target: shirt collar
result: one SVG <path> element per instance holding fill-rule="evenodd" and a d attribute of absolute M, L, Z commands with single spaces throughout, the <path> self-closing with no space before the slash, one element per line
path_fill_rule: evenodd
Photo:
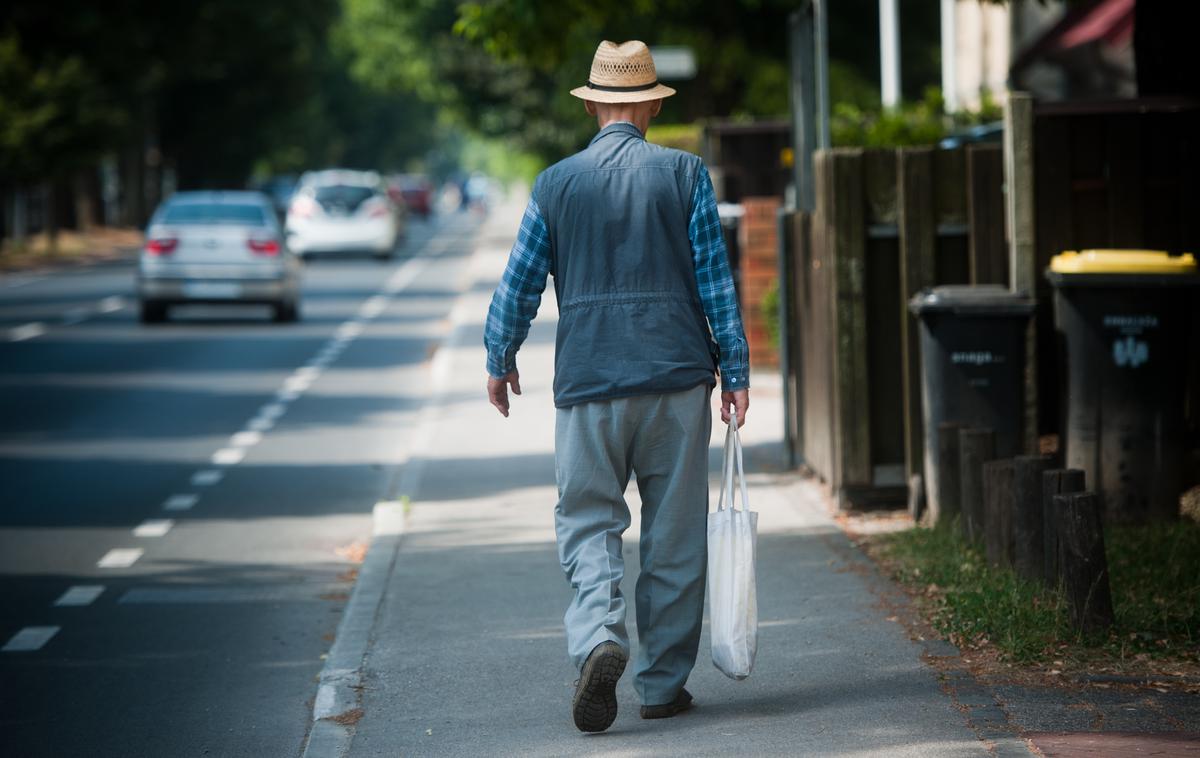
<path fill-rule="evenodd" d="M 608 125 L 599 131 L 592 139 L 589 143 L 590 146 L 603 137 L 611 134 L 620 132 L 632 135 L 642 139 L 645 138 L 642 132 L 632 122 L 624 121 L 619 121 Z"/>

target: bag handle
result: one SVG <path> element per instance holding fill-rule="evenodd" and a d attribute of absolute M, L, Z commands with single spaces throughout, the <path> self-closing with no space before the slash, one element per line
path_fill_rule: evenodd
<path fill-rule="evenodd" d="M 736 461 L 736 477 L 740 486 L 742 510 L 746 510 L 748 506 L 748 494 L 744 471 L 742 448 L 738 428 L 737 410 L 733 407 L 731 420 L 728 426 L 724 450 L 721 486 L 718 502 L 717 511 L 724 510 L 724 505 L 727 497 L 730 509 L 735 510 L 734 485 L 733 481 L 735 474 L 734 466 Z"/>

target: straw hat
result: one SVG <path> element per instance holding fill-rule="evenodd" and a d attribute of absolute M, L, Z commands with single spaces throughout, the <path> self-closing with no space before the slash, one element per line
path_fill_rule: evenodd
<path fill-rule="evenodd" d="M 585 100 L 607 103 L 632 103 L 664 98 L 675 94 L 675 90 L 658 82 L 654 61 L 649 49 L 643 42 L 635 40 L 617 44 L 606 40 L 600 43 L 595 54 L 587 84 L 572 90 L 570 94 Z"/>

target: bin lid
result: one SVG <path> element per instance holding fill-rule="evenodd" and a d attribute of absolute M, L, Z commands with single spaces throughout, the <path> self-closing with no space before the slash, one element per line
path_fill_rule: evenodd
<path fill-rule="evenodd" d="M 984 285 L 946 285 L 925 289 L 913 296 L 909 304 L 910 311 L 916 314 L 939 312 L 951 312 L 961 315 L 980 315 L 1027 316 L 1035 310 L 1035 301 L 1023 292 L 1013 292 L 1000 285 L 988 284 Z"/>
<path fill-rule="evenodd" d="M 1150 275 L 1195 274 L 1199 271 L 1193 254 L 1171 255 L 1165 251 L 1124 249 L 1092 249 L 1080 251 L 1065 251 L 1051 259 L 1050 272 L 1064 274 L 1143 274 Z"/>

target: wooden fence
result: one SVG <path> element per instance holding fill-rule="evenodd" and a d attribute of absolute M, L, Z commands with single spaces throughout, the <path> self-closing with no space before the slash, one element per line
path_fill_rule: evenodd
<path fill-rule="evenodd" d="M 904 501 L 910 476 L 921 471 L 923 438 L 916 322 L 907 310 L 909 299 L 924 287 L 958 283 L 1008 283 L 1000 147 L 982 144 L 964 149 L 837 149 L 818 152 L 815 163 L 816 208 L 813 214 L 797 213 L 790 219 L 790 248 L 789 345 L 795 375 L 786 384 L 795 413 L 798 453 L 830 485 L 842 506 Z"/>

